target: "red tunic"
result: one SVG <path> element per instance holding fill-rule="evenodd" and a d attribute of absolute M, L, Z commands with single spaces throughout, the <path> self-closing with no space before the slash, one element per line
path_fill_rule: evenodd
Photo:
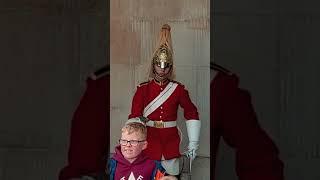
<path fill-rule="evenodd" d="M 170 159 L 175 158 L 180 156 L 179 147 L 180 139 L 177 127 L 167 128 L 160 128 L 148 127 L 148 134 L 147 138 L 148 142 L 148 146 L 145 151 L 148 156 L 152 159 L 156 160 L 160 160 L 162 153 L 166 159 Z M 148 116 L 148 119 L 158 121 L 176 121 L 177 117 L 177 111 L 179 104 L 184 110 L 184 116 L 186 120 L 199 120 L 199 117 L 196 106 L 192 102 L 187 91 L 181 83 L 175 82 L 179 84 L 170 97 L 157 109 Z M 153 80 L 136 87 L 137 89 L 132 101 L 131 113 L 128 119 L 136 117 L 143 116 L 144 107 L 148 105 L 162 90 L 164 90 L 167 84 L 161 86 Z"/>
<path fill-rule="evenodd" d="M 62 169 L 59 176 L 59 180 L 66 180 L 73 177 L 80 177 L 84 175 L 93 175 L 98 174 L 104 171 L 106 164 L 107 157 L 109 149 L 109 83 L 109 76 L 105 76 L 96 80 L 88 79 L 87 82 L 87 88 L 73 116 L 71 123 L 70 142 L 68 156 L 68 163 L 66 167 Z"/>
<path fill-rule="evenodd" d="M 283 180 L 283 163 L 278 157 L 278 149 L 271 139 L 259 125 L 254 109 L 251 103 L 250 93 L 238 87 L 238 78 L 234 75 L 228 75 L 222 72 L 218 72 L 211 84 L 211 93 L 210 97 L 211 109 L 211 138 L 210 140 L 213 145 L 211 152 L 213 159 L 211 162 L 211 172 L 214 172 L 215 161 L 220 137 L 222 137 L 228 145 L 235 149 L 236 156 L 236 173 L 240 180 Z"/>

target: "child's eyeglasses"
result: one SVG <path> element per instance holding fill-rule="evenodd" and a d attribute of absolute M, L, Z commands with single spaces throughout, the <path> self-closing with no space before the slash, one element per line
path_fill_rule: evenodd
<path fill-rule="evenodd" d="M 129 143 L 131 146 L 136 146 L 140 143 L 145 141 L 147 140 L 140 140 L 142 141 L 138 140 L 129 140 L 119 139 L 119 144 L 125 146 Z"/>

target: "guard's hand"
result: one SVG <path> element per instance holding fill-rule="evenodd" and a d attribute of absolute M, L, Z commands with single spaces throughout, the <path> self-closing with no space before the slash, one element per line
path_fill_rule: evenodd
<path fill-rule="evenodd" d="M 195 159 L 197 154 L 196 155 L 196 150 L 197 150 L 199 145 L 198 142 L 194 141 L 190 141 L 192 142 L 189 142 L 188 149 L 186 153 L 186 156 L 191 159 L 193 160 Z"/>
<path fill-rule="evenodd" d="M 201 126 L 201 122 L 198 120 L 187 120 L 186 123 L 187 130 L 189 142 L 188 147 L 187 153 L 187 157 L 191 160 L 194 160 L 196 156 L 196 150 L 198 149 L 199 143 L 200 130 Z"/>
<path fill-rule="evenodd" d="M 141 116 L 139 117 L 131 118 L 127 120 L 125 124 L 131 123 L 135 122 L 144 124 L 145 126 L 146 124 L 149 120 L 148 118 Z"/>

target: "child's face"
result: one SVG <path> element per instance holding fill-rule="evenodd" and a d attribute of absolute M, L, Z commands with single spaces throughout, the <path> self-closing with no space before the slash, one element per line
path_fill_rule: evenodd
<path fill-rule="evenodd" d="M 142 140 L 145 140 L 141 134 L 142 133 L 136 132 L 134 132 L 130 134 L 129 135 L 127 131 L 123 132 L 121 138 L 123 140 L 132 141 L 144 141 L 138 143 L 135 146 L 128 142 L 127 143 L 126 145 L 121 145 L 121 151 L 125 159 L 132 163 L 143 150 L 146 149 L 147 145 L 147 142 Z"/>

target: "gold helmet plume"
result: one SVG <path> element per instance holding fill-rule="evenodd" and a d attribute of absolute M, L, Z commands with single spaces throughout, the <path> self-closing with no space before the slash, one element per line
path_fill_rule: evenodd
<path fill-rule="evenodd" d="M 168 78 L 172 79 L 173 77 L 172 67 L 173 65 L 173 53 L 171 35 L 171 28 L 168 24 L 164 24 L 162 27 L 160 32 L 158 45 L 156 49 L 153 54 L 151 65 L 150 77 L 152 78 L 155 77 L 154 68 L 153 66 L 156 65 L 160 67 L 161 68 L 171 67 L 170 73 L 168 74 L 169 76 Z"/>
<path fill-rule="evenodd" d="M 159 65 L 159 67 L 163 68 L 173 65 L 173 55 L 171 38 L 171 34 L 170 32 L 171 28 L 168 24 L 164 24 L 161 29 L 160 34 L 159 44 L 157 48 L 154 53 L 153 58 L 153 63 Z"/>

